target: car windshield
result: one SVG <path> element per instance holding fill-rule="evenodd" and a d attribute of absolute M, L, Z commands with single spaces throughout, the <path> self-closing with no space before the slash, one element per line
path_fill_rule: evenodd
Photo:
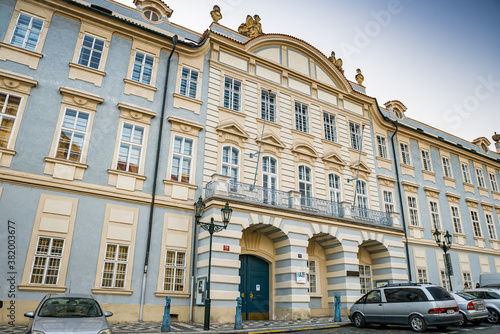
<path fill-rule="evenodd" d="M 436 301 L 445 300 L 453 300 L 453 297 L 445 290 L 441 287 L 436 286 L 434 287 L 427 287 L 427 289 L 431 294 Z"/>
<path fill-rule="evenodd" d="M 466 292 L 459 292 L 461 293 L 457 293 L 455 294 L 465 299 L 466 300 L 470 300 L 478 298 Z"/>
<path fill-rule="evenodd" d="M 43 317 L 57 317 L 61 318 L 76 317 L 102 317 L 102 311 L 99 305 L 94 299 L 88 298 L 55 297 L 57 298 L 53 298 L 47 299 L 41 307 L 38 316 Z"/>

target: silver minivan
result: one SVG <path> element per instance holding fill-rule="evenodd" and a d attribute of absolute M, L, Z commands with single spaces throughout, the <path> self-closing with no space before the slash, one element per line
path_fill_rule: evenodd
<path fill-rule="evenodd" d="M 430 284 L 408 283 L 400 284 L 388 285 L 374 289 L 362 297 L 351 307 L 349 317 L 356 327 L 363 327 L 368 323 L 410 325 L 413 330 L 417 332 L 424 332 L 428 326 L 435 326 L 439 329 L 442 330 L 451 325 L 457 324 L 461 318 L 456 300 L 445 290 L 439 286 Z"/>

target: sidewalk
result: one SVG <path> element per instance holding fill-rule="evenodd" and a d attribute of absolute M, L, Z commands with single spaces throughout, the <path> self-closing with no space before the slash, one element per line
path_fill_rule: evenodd
<path fill-rule="evenodd" d="M 325 317 L 323 318 L 313 318 L 305 320 L 276 321 L 260 320 L 259 321 L 253 320 L 243 321 L 243 329 L 239 330 L 234 330 L 234 324 L 211 324 L 209 331 L 203 331 L 203 324 L 192 324 L 175 322 L 171 324 L 171 331 L 177 334 L 198 332 L 205 333 L 223 333 L 254 334 L 273 332 L 290 332 L 315 329 L 334 328 L 344 326 L 348 326 L 352 323 L 345 317 L 342 322 L 334 322 L 334 317 Z M 149 322 L 134 322 L 130 323 L 110 323 L 113 334 L 142 333 L 161 333 L 161 323 Z M 0 333 L 5 334 L 22 334 L 26 329 L 26 325 L 18 325 L 14 326 L 0 325 Z"/>

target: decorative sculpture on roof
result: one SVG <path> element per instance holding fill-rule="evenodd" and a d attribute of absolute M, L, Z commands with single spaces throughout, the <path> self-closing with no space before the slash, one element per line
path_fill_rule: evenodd
<path fill-rule="evenodd" d="M 261 19 L 258 15 L 254 15 L 253 19 L 250 15 L 247 15 L 246 19 L 246 23 L 243 23 L 239 26 L 238 31 L 239 33 L 248 37 L 253 38 L 263 34 L 262 29 L 260 22 Z"/>
<path fill-rule="evenodd" d="M 217 23 L 223 17 L 221 13 L 220 8 L 218 5 L 214 5 L 213 8 L 213 9 L 210 13 L 213 20 L 213 22 Z"/>
<path fill-rule="evenodd" d="M 335 52 L 333 51 L 332 50 L 331 55 L 328 59 L 336 66 L 343 75 L 344 71 L 342 68 L 343 62 L 341 58 L 337 59 L 335 57 Z"/>
<path fill-rule="evenodd" d="M 364 80 L 364 76 L 359 68 L 356 71 L 357 73 L 355 77 L 355 78 L 359 85 L 363 85 L 362 84 Z"/>

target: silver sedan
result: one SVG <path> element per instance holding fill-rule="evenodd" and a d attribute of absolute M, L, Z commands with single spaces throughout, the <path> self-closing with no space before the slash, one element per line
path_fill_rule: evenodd
<path fill-rule="evenodd" d="M 476 297 L 484 300 L 487 309 L 488 309 L 489 313 L 487 321 L 494 324 L 500 323 L 500 290 L 496 289 L 482 288 L 472 289 L 463 291 L 461 292 L 466 292 Z"/>
<path fill-rule="evenodd" d="M 466 326 L 468 322 L 470 322 L 475 325 L 479 324 L 488 317 L 489 313 L 487 309 L 483 300 L 476 297 L 466 292 L 460 292 L 456 293 L 451 293 L 451 294 L 457 302 L 459 307 L 459 312 L 462 318 L 458 326 Z"/>

